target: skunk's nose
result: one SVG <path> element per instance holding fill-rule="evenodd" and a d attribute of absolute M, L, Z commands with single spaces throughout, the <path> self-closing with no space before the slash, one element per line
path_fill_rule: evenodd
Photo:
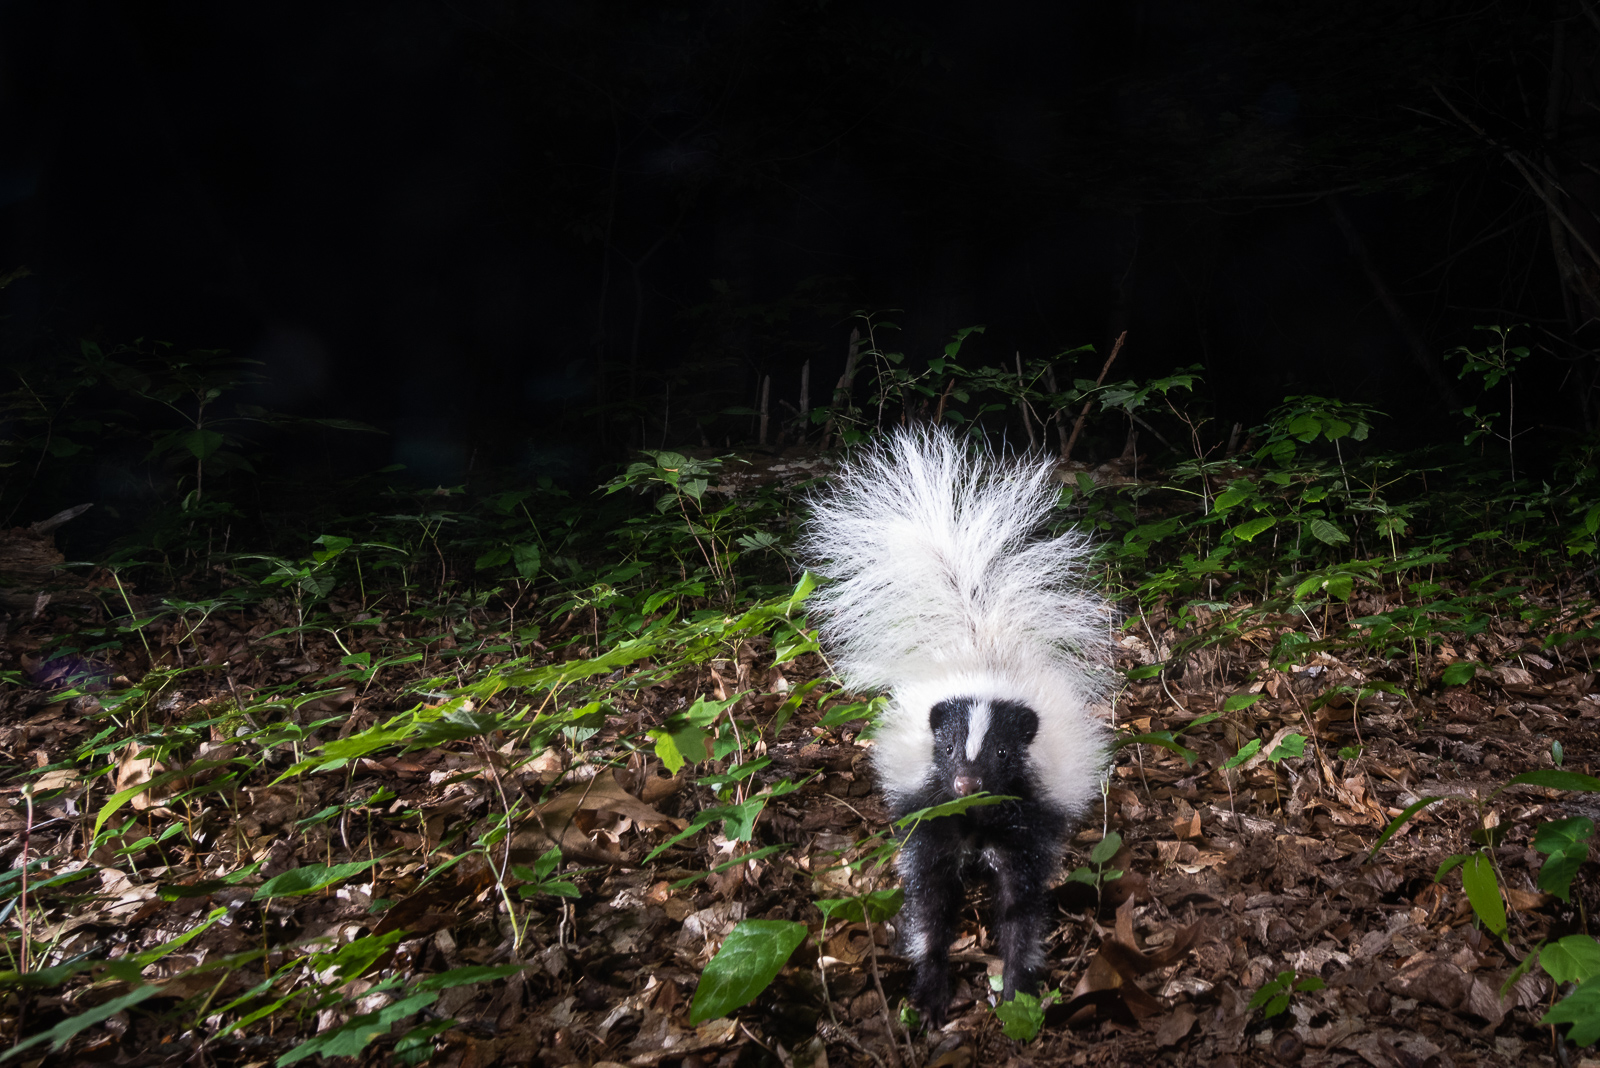
<path fill-rule="evenodd" d="M 981 779 L 975 776 L 967 775 L 957 775 L 953 781 L 953 790 L 957 796 L 964 797 L 978 792 L 982 787 Z"/>

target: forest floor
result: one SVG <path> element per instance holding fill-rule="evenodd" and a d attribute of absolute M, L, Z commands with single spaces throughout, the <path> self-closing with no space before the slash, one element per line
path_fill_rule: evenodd
<path fill-rule="evenodd" d="M 1558 648 L 1510 615 L 1456 648 L 1430 649 L 1435 664 L 1470 658 L 1482 669 L 1466 684 L 1447 687 L 1412 663 L 1321 653 L 1279 672 L 1264 653 L 1279 629 L 1327 631 L 1330 619 L 1302 612 L 1260 622 L 1231 645 L 1191 654 L 1181 673 L 1130 683 L 1115 700 L 1116 726 L 1143 734 L 1177 730 L 1193 758 L 1149 743 L 1120 748 L 1104 804 L 1072 838 L 1066 868 L 1082 867 L 1107 830 L 1122 840 L 1103 877 L 1062 883 L 1048 953 L 1056 1000 L 1032 1043 L 1005 1037 L 985 980 L 995 970 L 986 891 L 975 886 L 962 922 L 952 1023 L 937 1033 L 904 1027 L 898 1014 L 908 975 L 887 923 L 826 922 L 812 901 L 893 887 L 892 868 L 846 865 L 887 829 L 858 722 L 824 727 L 813 696 L 754 751 L 765 756 L 738 796 L 781 782 L 743 834 L 708 824 L 647 862 L 646 856 L 726 795 L 726 783 L 668 774 L 642 734 L 696 701 L 727 701 L 735 722 L 766 722 L 826 666 L 811 652 L 774 667 L 771 639 L 746 635 L 726 655 L 676 669 L 661 652 L 614 667 L 580 636 L 594 621 L 581 610 L 529 643 L 482 609 L 470 627 L 332 602 L 322 629 L 300 629 L 292 603 L 156 620 L 119 649 L 60 651 L 83 612 L 48 609 L 3 634 L 0 743 L 9 778 L 0 788 L 0 899 L 8 942 L 0 1036 L 20 1064 L 269 1065 L 325 1054 L 368 1064 L 727 1066 L 1370 1065 L 1379 1068 L 1580 1063 L 1578 1054 L 1539 1019 L 1557 994 L 1542 970 L 1512 971 L 1538 943 L 1582 930 L 1600 901 L 1594 864 L 1583 862 L 1566 901 L 1538 888 L 1537 826 L 1600 813 L 1600 797 L 1505 782 L 1530 769 L 1600 772 L 1600 706 L 1587 638 Z M 744 919 L 799 920 L 811 934 L 761 996 L 726 1017 L 689 1021 L 700 973 L 734 925 Z M 575 661 L 612 687 L 603 711 L 544 745 L 506 725 L 558 704 L 559 687 L 524 701 L 515 683 L 465 699 L 452 689 L 517 656 L 533 671 Z M 1487 857 L 1508 912 L 1503 939 L 1487 931 L 1462 882 L 1474 859 L 1436 879 L 1447 856 Z M 1151 663 L 1178 634 L 1159 611 L 1121 632 L 1120 668 Z M 389 748 L 337 744 L 375 736 L 408 710 L 448 706 L 459 730 L 391 736 Z M 1372 853 L 1392 819 L 1429 796 L 1438 800 Z M 1252 1005 L 1252 997 L 1282 977 L 1288 1005 Z M 1524 592 L 1529 603 L 1572 602 L 1553 584 Z M 1335 613 L 1377 612 L 1385 595 L 1372 591 Z"/>

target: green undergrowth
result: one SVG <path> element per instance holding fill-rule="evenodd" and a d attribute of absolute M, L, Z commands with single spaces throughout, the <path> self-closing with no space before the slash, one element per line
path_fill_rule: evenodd
<path fill-rule="evenodd" d="M 722 488 L 741 460 L 649 451 L 591 495 L 543 482 L 491 492 L 384 489 L 298 543 L 240 544 L 221 485 L 249 464 L 235 424 L 207 417 L 207 363 L 166 368 L 187 395 L 147 377 L 176 358 L 140 349 L 147 378 L 125 382 L 103 353 L 86 351 L 82 374 L 177 411 L 183 395 L 203 398 L 152 453 L 185 469 L 159 540 L 129 541 L 74 573 L 86 592 L 26 629 L 26 658 L 3 666 L 8 701 L 77 714 L 50 757 L 5 768 L 30 845 L 0 880 L 0 985 L 22 1050 L 77 1041 L 112 1015 L 133 1013 L 159 1033 L 226 1048 L 262 1037 L 274 1063 L 361 1052 L 376 1041 L 405 1064 L 428 1060 L 456 1022 L 432 1008 L 450 989 L 512 981 L 541 946 L 567 947 L 575 911 L 595 906 L 588 875 L 609 866 L 650 868 L 681 890 L 743 865 L 780 864 L 809 889 L 780 912 L 733 925 L 705 966 L 688 1014 L 694 1025 L 736 1012 L 763 993 L 799 949 L 847 926 L 891 923 L 901 903 L 888 872 L 896 841 L 888 828 L 831 854 L 808 855 L 770 830 L 769 810 L 820 789 L 788 756 L 806 742 L 847 743 L 868 727 L 881 699 L 839 691 L 804 612 L 814 581 L 789 554 L 806 484 Z M 1197 370 L 1145 383 L 1072 378 L 1073 360 L 971 370 L 956 361 L 969 330 L 919 372 L 879 347 L 870 321 L 868 363 L 878 369 L 868 403 L 837 399 L 811 419 L 847 445 L 929 408 L 975 435 L 1011 416 L 1048 443 L 1083 409 L 1100 441 L 1132 428 L 1189 443 L 1162 456 L 1070 470 L 1058 522 L 1093 535 L 1095 578 L 1122 606 L 1119 661 L 1129 684 L 1165 685 L 1208 675 L 1238 698 L 1177 728 L 1124 735 L 1124 751 L 1152 745 L 1199 763 L 1199 737 L 1231 741 L 1224 777 L 1263 748 L 1238 728 L 1267 675 L 1338 658 L 1363 665 L 1361 681 L 1327 686 L 1309 705 L 1455 687 L 1522 653 L 1582 657 L 1600 614 L 1586 584 L 1600 528 L 1600 488 L 1592 446 L 1517 458 L 1485 403 L 1467 413 L 1467 444 L 1404 454 L 1376 446 L 1382 413 L 1326 397 L 1290 396 L 1241 442 L 1212 440 Z M 483 959 L 438 970 L 417 956 L 418 917 L 474 902 L 487 912 L 490 948 Z M 1600 953 L 1570 939 L 1541 951 L 1549 975 L 1581 986 L 1547 1018 L 1594 1039 Z M 609 781 L 637 798 L 670 777 L 676 811 L 633 808 L 635 828 L 607 846 L 580 827 Z M 76 934 L 72 915 L 106 915 L 127 895 L 187 920 L 107 939 Z M 1540 833 L 1564 894 L 1594 828 L 1567 823 Z M 1504 933 L 1487 853 L 1453 858 L 1487 927 Z M 1122 876 L 1110 830 L 1072 878 L 1095 889 Z M 1002 1009 L 1005 1035 L 1033 1038 L 1058 991 Z M 1503 335 L 1475 358 L 1490 395 L 1519 360 Z M 288 867 L 263 833 L 265 797 L 290 810 L 273 827 L 302 844 Z M 1312 987 L 1286 972 L 1256 996 L 1269 1015 Z M 1296 733 L 1265 754 L 1273 765 L 1313 759 Z M 994 801 L 983 796 L 908 817 L 899 834 L 956 809 Z M 1589 790 L 1577 777 L 1544 786 Z"/>

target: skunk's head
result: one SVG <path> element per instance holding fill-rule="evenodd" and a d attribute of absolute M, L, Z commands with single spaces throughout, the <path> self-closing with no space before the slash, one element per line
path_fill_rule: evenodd
<path fill-rule="evenodd" d="M 933 767 L 940 788 L 957 798 L 983 791 L 1004 795 L 1028 796 L 1033 792 L 1027 752 L 1039 728 L 1039 717 L 1032 709 L 1018 702 L 959 697 L 943 700 L 933 706 L 929 716 L 934 740 Z"/>

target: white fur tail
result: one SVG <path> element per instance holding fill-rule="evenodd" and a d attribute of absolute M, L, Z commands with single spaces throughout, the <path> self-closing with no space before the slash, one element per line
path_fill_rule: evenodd
<path fill-rule="evenodd" d="M 896 431 L 887 441 L 855 455 L 836 476 L 832 492 L 816 501 L 803 549 L 819 573 L 835 580 L 812 597 L 825 616 L 824 633 L 844 681 L 859 689 L 893 689 L 950 675 L 1032 676 L 1060 673 L 1071 677 L 1073 693 L 1085 698 L 1092 689 L 1085 672 L 1106 640 L 1108 614 L 1102 601 L 1081 592 L 1081 566 L 1088 549 L 1085 539 L 1072 534 L 1041 539 L 1041 529 L 1058 499 L 1053 462 L 1041 458 L 1005 461 L 936 427 Z"/>

